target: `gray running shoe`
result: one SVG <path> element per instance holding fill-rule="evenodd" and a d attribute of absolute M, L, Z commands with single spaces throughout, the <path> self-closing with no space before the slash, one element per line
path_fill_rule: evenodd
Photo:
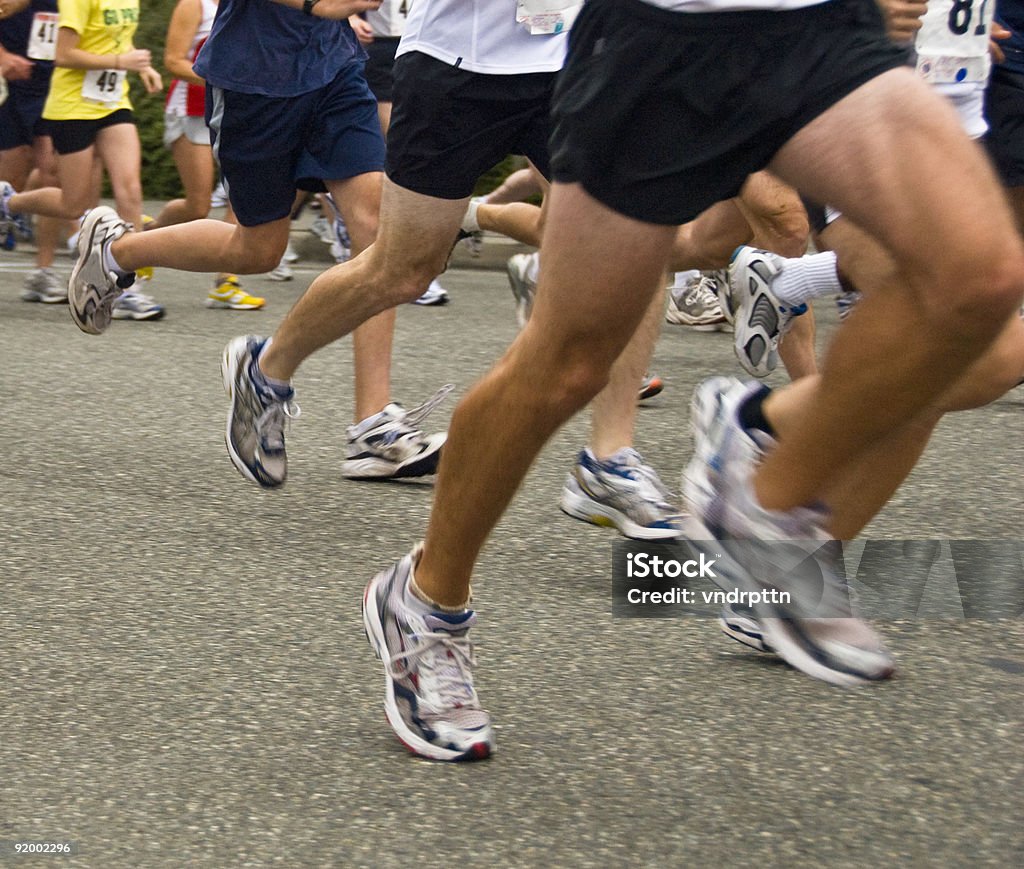
<path fill-rule="evenodd" d="M 653 469 L 644 463 L 642 457 L 633 448 L 624 448 L 604 461 L 598 461 L 588 448 L 580 452 L 573 470 L 569 473 L 562 491 L 560 507 L 567 515 L 595 525 L 617 528 L 625 537 L 644 540 L 672 539 L 681 535 L 682 512 L 673 503 L 673 497 Z"/>
<path fill-rule="evenodd" d="M 791 306 L 782 303 L 772 290 L 772 282 L 783 268 L 783 259 L 776 254 L 742 245 L 734 251 L 729 270 L 729 283 L 731 296 L 736 307 L 734 323 L 735 327 L 734 349 L 741 366 L 751 375 L 761 378 L 768 376 L 778 365 L 778 344 L 796 317 L 807 312 L 808 305 Z"/>
<path fill-rule="evenodd" d="M 50 268 L 38 268 L 28 275 L 25 281 L 23 290 L 20 296 L 25 302 L 35 302 L 47 304 L 68 303 L 68 293 L 66 285 L 61 282 Z"/>
<path fill-rule="evenodd" d="M 127 319 L 139 321 L 157 320 L 162 318 L 165 312 L 164 308 L 148 296 L 138 292 L 130 291 L 120 296 L 115 303 L 112 312 L 112 319 Z"/>
<path fill-rule="evenodd" d="M 740 643 L 759 652 L 772 653 L 772 649 L 765 643 L 761 627 L 755 616 L 751 607 L 737 604 L 725 604 L 719 616 L 719 624 L 721 629 L 726 635 Z"/>
<path fill-rule="evenodd" d="M 351 479 L 380 480 L 419 477 L 435 474 L 442 450 L 447 437 L 446 431 L 427 435 L 417 428 L 453 389 L 453 385 L 446 385 L 421 405 L 407 411 L 395 403 L 388 404 L 381 413 L 347 429 L 346 458 L 342 465 L 342 475 Z"/>
<path fill-rule="evenodd" d="M 695 438 L 695 454 L 684 475 L 685 497 L 702 536 L 690 544 L 716 561 L 717 582 L 728 591 L 735 589 L 748 594 L 753 614 L 762 631 L 762 641 L 792 666 L 816 678 L 843 686 L 888 678 L 895 670 L 893 659 L 872 627 L 856 616 L 842 566 L 840 542 L 828 539 L 821 509 L 809 507 L 785 511 L 766 510 L 757 503 L 751 488 L 751 476 L 770 438 L 757 442 L 739 424 L 737 411 L 745 398 L 760 387 L 728 378 L 714 378 L 698 386 L 690 412 Z"/>
<path fill-rule="evenodd" d="M 522 253 L 514 255 L 507 261 L 507 271 L 510 284 L 516 303 L 516 316 L 519 327 L 524 328 L 531 315 L 534 298 L 537 284 L 528 277 L 532 259 L 539 254 L 535 253 L 529 254 Z"/>
<path fill-rule="evenodd" d="M 271 387 L 254 379 L 253 367 L 267 339 L 257 336 L 242 336 L 232 340 L 225 349 L 222 362 L 223 383 L 230 399 L 225 440 L 231 461 L 244 477 L 266 488 L 280 487 L 287 478 L 287 458 L 285 450 L 284 432 L 287 420 L 297 418 L 301 412 L 294 400 L 294 389 L 281 396 Z"/>
<path fill-rule="evenodd" d="M 728 322 L 715 292 L 715 281 L 706 275 L 702 275 L 681 288 L 670 289 L 666 316 L 666 320 L 670 323 L 687 326 L 702 330 L 713 330 L 720 324 Z"/>
<path fill-rule="evenodd" d="M 489 714 L 481 707 L 473 684 L 474 650 L 468 635 L 476 620 L 472 609 L 459 613 L 436 612 L 420 613 L 407 605 L 404 597 L 420 552 L 418 548 L 372 579 L 365 590 L 362 607 L 364 627 L 368 640 L 385 669 L 385 711 L 388 722 L 402 743 L 415 754 L 432 760 L 453 761 L 479 760 L 489 757 L 494 752 L 494 737 Z"/>
<path fill-rule="evenodd" d="M 119 277 L 116 273 L 106 271 L 103 262 L 103 249 L 130 230 L 132 226 L 119 217 L 114 209 L 106 206 L 99 206 L 88 212 L 83 221 L 78 239 L 78 257 L 71 273 L 68 296 L 72 318 L 82 331 L 92 334 L 100 334 L 108 328 L 112 318 L 114 305 L 124 290 L 134 283 L 134 272 Z"/>

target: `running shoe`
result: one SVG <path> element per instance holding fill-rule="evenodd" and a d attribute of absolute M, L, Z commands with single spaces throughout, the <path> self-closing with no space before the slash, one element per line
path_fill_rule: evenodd
<path fill-rule="evenodd" d="M 539 256 L 536 252 L 529 254 L 522 253 L 511 256 L 507 263 L 507 274 L 516 304 L 516 315 L 518 324 L 521 329 L 525 326 L 531 315 L 536 287 L 536 283 L 529 276 L 532 266 L 532 258 Z"/>
<path fill-rule="evenodd" d="M 50 268 L 37 268 L 26 277 L 21 295 L 21 299 L 28 302 L 37 302 L 47 304 L 68 303 L 68 293 L 66 284 L 59 280 Z"/>
<path fill-rule="evenodd" d="M 216 208 L 225 207 L 228 203 L 228 197 L 224 182 L 221 178 L 211 193 L 211 208 Z"/>
<path fill-rule="evenodd" d="M 268 279 L 274 281 L 283 282 L 292 280 L 294 276 L 293 269 L 282 259 L 276 268 L 267 274 Z"/>
<path fill-rule="evenodd" d="M 0 180 L 0 247 L 6 250 L 13 250 L 16 245 L 16 228 L 15 217 L 10 212 L 8 203 L 10 199 L 16 192 L 12 184 L 4 180 Z"/>
<path fill-rule="evenodd" d="M 836 303 L 838 314 L 840 321 L 845 320 L 854 309 L 861 299 L 861 293 L 857 291 L 841 292 L 836 297 Z"/>
<path fill-rule="evenodd" d="M 476 620 L 475 613 L 468 609 L 460 613 L 420 611 L 406 603 L 407 590 L 420 552 L 419 546 L 393 566 L 374 577 L 365 589 L 362 607 L 363 622 L 368 641 L 385 669 L 385 709 L 387 720 L 400 741 L 414 754 L 428 759 L 446 761 L 481 760 L 494 752 L 494 737 L 489 714 L 481 707 L 473 684 L 474 650 L 468 635 Z"/>
<path fill-rule="evenodd" d="M 17 241 L 31 244 L 35 241 L 33 221 L 31 215 L 25 214 L 14 214 L 12 217 L 13 227 Z"/>
<path fill-rule="evenodd" d="M 150 297 L 141 293 L 129 290 L 119 297 L 114 304 L 112 312 L 112 319 L 141 321 L 158 320 L 164 316 L 164 308 Z"/>
<path fill-rule="evenodd" d="M 103 263 L 103 249 L 130 230 L 130 224 L 120 218 L 112 208 L 98 205 L 84 217 L 78 239 L 78 256 L 70 277 L 68 294 L 72 318 L 82 331 L 92 334 L 101 334 L 109 327 L 115 303 L 124 290 L 134 283 L 135 273 L 127 273 L 121 276 L 106 270 Z"/>
<path fill-rule="evenodd" d="M 755 616 L 752 608 L 748 606 L 739 604 L 725 604 L 719 616 L 719 625 L 722 631 L 729 637 L 742 644 L 759 652 L 772 653 L 772 649 L 765 643 L 761 627 Z"/>
<path fill-rule="evenodd" d="M 670 539 L 680 536 L 682 519 L 681 511 L 672 503 L 673 497 L 653 469 L 644 463 L 640 454 L 631 448 L 623 448 L 607 459 L 599 462 L 588 448 L 579 453 L 574 469 L 569 473 L 562 491 L 560 507 L 567 515 L 595 525 L 617 528 L 625 537 L 644 540 Z"/>
<path fill-rule="evenodd" d="M 775 254 L 747 246 L 741 246 L 734 251 L 729 270 L 729 288 L 736 305 L 734 349 L 741 365 L 750 375 L 764 378 L 778 366 L 778 344 L 791 326 L 794 317 L 807 313 L 807 305 L 790 306 L 780 302 L 771 289 L 772 282 L 784 267 L 783 259 Z"/>
<path fill-rule="evenodd" d="M 656 375 L 645 374 L 642 380 L 638 395 L 638 400 L 643 401 L 654 397 L 660 394 L 664 388 L 664 381 Z"/>
<path fill-rule="evenodd" d="M 280 487 L 286 480 L 287 466 L 284 437 L 287 420 L 297 418 L 301 412 L 294 400 L 294 390 L 289 387 L 286 393 L 279 393 L 258 374 L 256 363 L 267 339 L 257 336 L 243 336 L 231 340 L 225 349 L 222 361 L 222 377 L 230 401 L 225 438 L 230 460 L 244 477 L 266 488 Z"/>
<path fill-rule="evenodd" d="M 713 330 L 720 324 L 728 322 L 715 292 L 715 284 L 712 278 L 702 275 L 683 287 L 670 289 L 666 317 L 669 323 L 688 326 L 700 330 Z"/>
<path fill-rule="evenodd" d="M 330 221 L 326 215 L 320 215 L 313 220 L 308 230 L 325 244 L 330 245 L 335 241 L 334 233 Z"/>
<path fill-rule="evenodd" d="M 221 282 L 215 284 L 214 288 L 210 291 L 205 301 L 205 305 L 210 308 L 238 310 L 254 310 L 262 308 L 265 304 L 265 299 L 248 294 L 241 286 L 237 276 L 232 274 L 227 274 Z"/>
<path fill-rule="evenodd" d="M 448 304 L 449 300 L 449 296 L 446 290 L 434 279 L 430 284 L 425 292 L 417 299 L 411 303 L 423 306 L 442 306 Z"/>
<path fill-rule="evenodd" d="M 691 546 L 715 559 L 716 582 L 728 591 L 737 590 L 751 595 L 752 616 L 762 631 L 762 642 L 795 668 L 821 680 L 840 685 L 853 685 L 887 678 L 895 671 L 893 659 L 872 627 L 856 616 L 841 562 L 841 543 L 830 539 L 824 528 L 826 516 L 820 507 L 804 507 L 786 511 L 766 510 L 756 503 L 750 478 L 771 440 L 766 434 L 757 440 L 740 425 L 737 413 L 744 400 L 760 386 L 718 376 L 698 385 L 690 411 L 695 441 L 694 455 L 684 475 L 685 497 L 697 526 Z"/>
<path fill-rule="evenodd" d="M 342 475 L 351 479 L 382 480 L 428 476 L 435 473 L 447 433 L 424 434 L 418 427 L 455 387 L 447 385 L 421 405 L 407 411 L 395 403 L 388 404 L 383 411 L 347 429 L 346 458 L 342 465 Z"/>

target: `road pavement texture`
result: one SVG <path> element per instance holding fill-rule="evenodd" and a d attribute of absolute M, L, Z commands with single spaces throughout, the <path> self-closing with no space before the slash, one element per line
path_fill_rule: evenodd
<path fill-rule="evenodd" d="M 564 476 L 587 434 L 585 416 L 571 422 L 547 448 L 485 552 L 475 584 L 479 692 L 497 727 L 498 754 L 486 763 L 447 766 L 411 758 L 395 739 L 382 716 L 383 676 L 363 637 L 358 602 L 368 577 L 405 553 L 424 530 L 432 488 L 421 482 L 370 484 L 343 480 L 339 470 L 352 403 L 350 346 L 347 340 L 310 358 L 295 382 L 303 412 L 289 434 L 290 478 L 283 490 L 263 493 L 233 470 L 222 444 L 226 407 L 219 371 L 221 348 L 235 334 L 270 332 L 324 264 L 300 262 L 290 284 L 248 277 L 246 288 L 269 299 L 263 312 L 210 311 L 202 305 L 209 278 L 161 269 L 145 288 L 169 309 L 162 323 L 115 322 L 102 338 L 79 334 L 64 307 L 22 303 L 18 297 L 30 256 L 0 252 L 0 437 L 5 449 L 0 492 L 0 840 L 76 841 L 77 857 L 36 857 L 31 865 L 120 866 L 329 865 L 391 867 L 439 854 L 445 864 L 473 866 L 868 865 L 1021 865 L 1024 861 L 1024 762 L 1020 748 L 1024 698 L 1024 623 L 909 619 L 880 625 L 901 666 L 893 682 L 852 691 L 829 687 L 723 638 L 712 620 L 612 620 L 609 566 L 613 532 L 570 520 L 556 507 Z M 880 538 L 1020 538 L 1024 515 L 1024 389 L 987 408 L 945 420 L 918 470 L 868 532 Z M 402 307 L 397 329 L 394 396 L 411 407 L 448 381 L 462 394 L 515 336 L 512 298 L 503 272 L 455 269 L 442 278 L 453 299 L 447 308 Z M 654 367 L 668 387 L 640 413 L 638 447 L 673 489 L 691 452 L 686 409 L 695 383 L 713 373 L 738 373 L 729 337 L 665 325 Z M 822 342 L 837 322 L 830 302 L 817 306 Z M 431 431 L 446 425 L 454 400 L 428 420 Z"/>

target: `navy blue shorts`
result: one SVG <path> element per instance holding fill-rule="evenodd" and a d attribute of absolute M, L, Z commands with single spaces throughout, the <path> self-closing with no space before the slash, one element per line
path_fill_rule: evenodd
<path fill-rule="evenodd" d="M 296 189 L 323 192 L 325 180 L 341 180 L 384 169 L 385 147 L 377 112 L 377 102 L 367 86 L 360 61 L 345 66 L 331 83 L 316 91 L 292 97 L 270 97 L 207 86 L 206 119 L 232 207 L 241 226 L 258 226 L 289 216 Z"/>
<path fill-rule="evenodd" d="M 41 117 L 47 94 L 45 89 L 39 92 L 18 87 L 13 81 L 9 86 L 9 97 L 0 108 L 0 152 L 22 146 L 31 146 L 35 137 L 49 135 L 46 122 Z"/>

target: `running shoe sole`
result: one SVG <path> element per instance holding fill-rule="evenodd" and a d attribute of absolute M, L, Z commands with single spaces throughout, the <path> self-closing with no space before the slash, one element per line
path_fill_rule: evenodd
<path fill-rule="evenodd" d="M 387 480 L 428 476 L 436 474 L 446 436 L 428 452 L 417 456 L 407 463 L 398 464 L 379 458 L 346 459 L 342 465 L 342 476 L 348 479 L 382 481 Z"/>
<path fill-rule="evenodd" d="M 573 518 L 596 526 L 614 528 L 628 538 L 642 540 L 655 540 L 676 539 L 682 534 L 679 529 L 652 528 L 638 525 L 621 512 L 607 505 L 603 505 L 583 495 L 578 494 L 567 487 L 563 487 L 559 506 L 563 513 Z"/>

